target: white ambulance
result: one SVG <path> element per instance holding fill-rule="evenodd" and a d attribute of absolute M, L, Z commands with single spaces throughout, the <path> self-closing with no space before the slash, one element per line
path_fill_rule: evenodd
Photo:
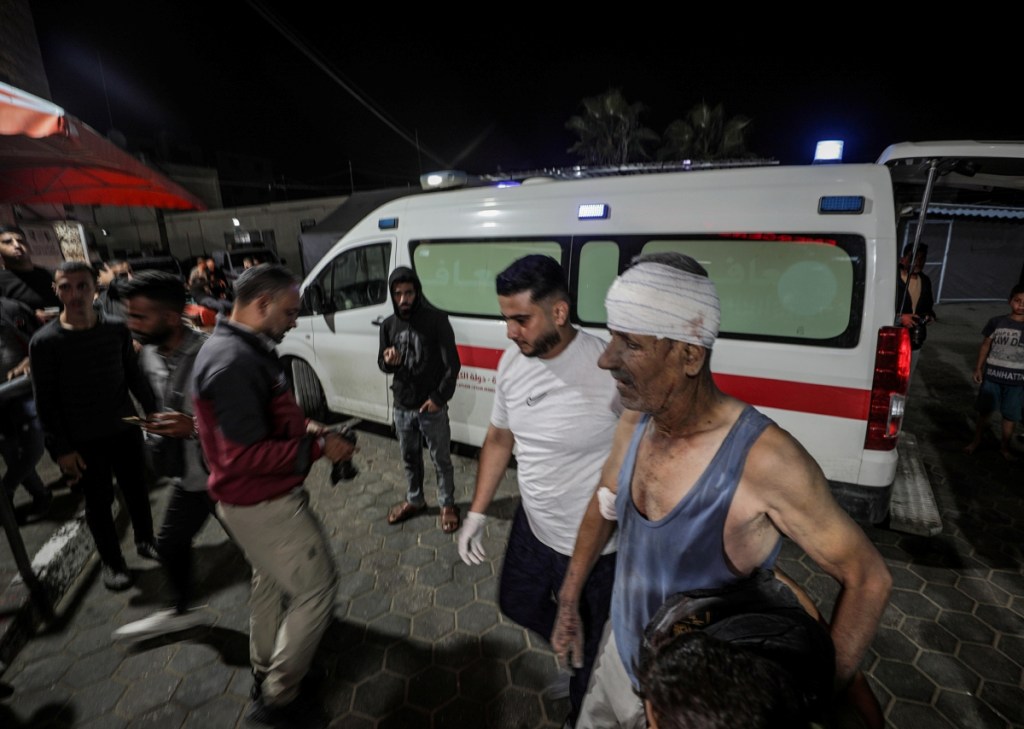
<path fill-rule="evenodd" d="M 390 380 L 377 369 L 378 326 L 393 311 L 386 284 L 390 270 L 411 265 L 422 281 L 424 298 L 450 315 L 463 367 L 450 409 L 453 440 L 480 446 L 489 423 L 497 364 L 508 343 L 495 296 L 494 276 L 515 259 L 530 253 L 548 254 L 562 263 L 571 287 L 574 323 L 607 339 L 603 301 L 608 285 L 636 254 L 679 250 L 699 260 L 717 286 L 722 304 L 721 334 L 710 363 L 720 388 L 754 405 L 795 436 L 821 465 L 842 505 L 857 519 L 873 523 L 885 519 L 896 468 L 898 439 L 909 372 L 907 330 L 893 327 L 897 265 L 893 187 L 888 170 L 882 165 L 771 166 L 567 179 L 528 179 L 511 186 L 479 186 L 417 194 L 386 203 L 353 227 L 313 268 L 303 284 L 303 314 L 278 349 L 290 365 L 297 397 L 309 414 L 324 416 L 324 410 L 386 424 L 392 422 Z"/>

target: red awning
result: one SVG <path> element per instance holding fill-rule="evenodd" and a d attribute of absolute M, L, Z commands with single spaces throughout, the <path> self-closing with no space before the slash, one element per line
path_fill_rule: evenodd
<path fill-rule="evenodd" d="M 0 203 L 17 204 L 43 204 L 135 206 L 177 210 L 206 210 L 206 205 L 192 193 L 122 150 L 84 123 L 68 114 L 60 118 L 63 128 L 59 133 L 39 138 L 33 138 L 22 133 L 0 136 Z M 3 118 L 7 118 L 7 107 L 0 107 Z"/>

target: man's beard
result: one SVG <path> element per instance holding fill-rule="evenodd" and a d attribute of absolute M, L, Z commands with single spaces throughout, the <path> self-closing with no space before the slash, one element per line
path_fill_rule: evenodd
<path fill-rule="evenodd" d="M 169 326 L 167 328 L 150 333 L 138 332 L 132 332 L 132 337 L 138 342 L 143 345 L 159 345 L 163 344 L 171 337 L 172 330 Z"/>
<path fill-rule="evenodd" d="M 541 336 L 532 346 L 532 351 L 522 353 L 528 357 L 541 357 L 547 354 L 559 344 L 561 340 L 559 331 L 555 328 Z"/>

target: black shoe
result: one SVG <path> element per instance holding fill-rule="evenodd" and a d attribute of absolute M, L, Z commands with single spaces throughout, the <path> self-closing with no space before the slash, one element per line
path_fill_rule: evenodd
<path fill-rule="evenodd" d="M 271 727 L 275 729 L 326 729 L 329 721 L 320 708 L 310 701 L 298 698 L 283 706 L 274 706 L 265 704 L 261 696 L 253 701 L 245 716 L 246 722 L 252 725 Z"/>
<path fill-rule="evenodd" d="M 125 565 L 115 567 L 104 564 L 102 567 L 102 576 L 104 584 L 110 591 L 122 591 L 129 588 L 133 583 L 133 578 Z"/>
<path fill-rule="evenodd" d="M 136 549 L 137 553 L 140 557 L 156 561 L 160 561 L 160 556 L 155 544 L 151 539 L 150 541 L 136 542 Z"/>

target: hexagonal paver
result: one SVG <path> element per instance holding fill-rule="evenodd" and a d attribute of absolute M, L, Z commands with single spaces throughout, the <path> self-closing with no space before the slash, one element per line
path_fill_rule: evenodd
<path fill-rule="evenodd" d="M 61 679 L 63 684 L 76 689 L 81 689 L 93 685 L 97 682 L 108 678 L 116 670 L 123 660 L 121 655 L 114 651 L 108 650 L 89 657 L 89 659 L 73 662 Z"/>
<path fill-rule="evenodd" d="M 483 658 L 470 664 L 459 672 L 459 690 L 460 696 L 478 701 L 486 701 L 494 697 L 508 685 L 508 676 L 505 663 L 494 658 Z"/>
<path fill-rule="evenodd" d="M 440 607 L 444 607 L 457 609 L 469 604 L 474 600 L 475 592 L 473 586 L 451 582 L 443 585 L 434 591 L 434 604 Z"/>
<path fill-rule="evenodd" d="M 438 587 L 452 580 L 452 565 L 439 562 L 434 562 L 423 566 L 418 569 L 416 579 L 420 583 L 432 587 Z"/>
<path fill-rule="evenodd" d="M 367 627 L 367 640 L 382 646 L 386 646 L 405 639 L 409 633 L 411 622 L 409 617 L 389 612 L 373 620 Z"/>
<path fill-rule="evenodd" d="M 345 653 L 345 660 L 338 662 L 336 673 L 339 678 L 356 683 L 373 676 L 382 670 L 385 652 L 383 648 L 365 644 L 357 649 Z"/>
<path fill-rule="evenodd" d="M 509 659 L 527 649 L 529 644 L 526 633 L 524 629 L 512 623 L 503 623 L 496 626 L 483 635 L 481 639 L 481 647 L 484 655 L 504 659 Z"/>
<path fill-rule="evenodd" d="M 884 683 L 894 695 L 900 698 L 920 702 L 929 702 L 936 690 L 935 684 L 923 673 L 916 667 L 900 662 L 881 659 L 871 671 L 876 679 Z"/>
<path fill-rule="evenodd" d="M 924 651 L 914 664 L 941 688 L 971 693 L 976 692 L 981 680 L 978 674 L 957 658 L 945 654 L 928 651 Z"/>
<path fill-rule="evenodd" d="M 1010 595 L 996 585 L 986 580 L 962 577 L 957 581 L 956 586 L 959 591 L 973 600 L 978 602 L 1002 607 L 1008 605 L 1010 601 Z"/>
<path fill-rule="evenodd" d="M 995 637 L 994 631 L 974 616 L 963 613 L 944 611 L 939 617 L 937 623 L 961 640 L 991 645 L 994 641 Z"/>
<path fill-rule="evenodd" d="M 982 677 L 986 679 L 1003 683 L 1015 684 L 1019 683 L 1021 675 L 1021 667 L 994 648 L 982 645 L 963 643 L 958 652 L 959 659 Z"/>
<path fill-rule="evenodd" d="M 1006 719 L 1001 717 L 975 695 L 970 695 L 949 691 L 942 691 L 935 702 L 935 707 L 944 717 L 955 718 L 957 729 L 1006 729 L 1008 725 Z M 910 729 L 915 729 L 931 725 L 927 724 L 910 725 Z"/>
<path fill-rule="evenodd" d="M 117 705 L 118 711 L 128 717 L 138 718 L 156 707 L 166 705 L 181 681 L 180 677 L 161 670 L 145 675 L 132 683 L 126 690 Z"/>
<path fill-rule="evenodd" d="M 888 717 L 888 724 L 895 729 L 918 729 L 922 727 L 928 727 L 928 729 L 963 729 L 949 722 L 938 710 L 930 706 L 919 705 L 907 702 L 903 702 L 894 707 Z"/>
<path fill-rule="evenodd" d="M 1015 727 L 1021 726 L 1024 722 L 1024 692 L 1019 685 L 1013 686 L 1001 683 L 988 682 L 983 685 L 978 695 L 983 700 L 987 702 L 994 710 Z"/>
<path fill-rule="evenodd" d="M 420 613 L 414 617 L 411 633 L 413 637 L 425 640 L 435 640 L 454 630 L 455 622 L 454 612 L 447 609 L 434 607 Z"/>
<path fill-rule="evenodd" d="M 976 600 L 955 587 L 947 585 L 925 585 L 922 592 L 929 600 L 944 609 L 970 613 L 976 605 Z M 918 614 L 916 617 L 925 617 Z"/>
<path fill-rule="evenodd" d="M 434 718 L 434 729 L 468 729 L 468 727 L 486 727 L 486 709 L 483 702 L 468 699 L 460 697 L 450 702 L 435 713 Z"/>
<path fill-rule="evenodd" d="M 406 681 L 389 673 L 381 673 L 357 686 L 355 692 L 353 700 L 353 710 L 372 717 L 382 717 L 405 702 Z"/>
<path fill-rule="evenodd" d="M 919 618 L 932 619 L 939 615 L 940 607 L 920 593 L 894 589 L 890 598 L 890 605 L 895 607 L 908 616 Z"/>
<path fill-rule="evenodd" d="M 459 610 L 456 615 L 456 622 L 459 629 L 467 632 L 481 634 L 498 623 L 498 611 L 496 607 L 479 603 L 474 603 Z"/>
<path fill-rule="evenodd" d="M 884 627 L 879 629 L 872 644 L 872 649 L 881 657 L 911 663 L 919 651 L 919 647 L 898 631 L 891 628 Z"/>
<path fill-rule="evenodd" d="M 481 655 L 479 635 L 455 631 L 433 642 L 433 650 L 434 662 L 439 666 L 455 669 L 460 669 L 479 659 Z"/>
<path fill-rule="evenodd" d="M 414 643 L 410 641 L 401 641 L 388 648 L 386 652 L 384 666 L 386 670 L 401 677 L 411 677 L 420 673 L 431 665 L 433 646 L 428 643 Z"/>
<path fill-rule="evenodd" d="M 212 664 L 192 671 L 183 677 L 174 695 L 175 701 L 190 709 L 198 707 L 223 694 L 232 678 L 232 671 L 227 667 L 220 664 Z"/>
<path fill-rule="evenodd" d="M 509 661 L 509 673 L 513 685 L 538 692 L 542 692 L 555 679 L 558 674 L 557 664 L 550 652 L 543 652 L 536 650 L 529 650 Z"/>
<path fill-rule="evenodd" d="M 213 727 L 232 727 L 236 725 L 245 705 L 234 697 L 220 696 L 204 704 L 191 710 L 188 715 L 181 729 L 209 729 Z"/>
<path fill-rule="evenodd" d="M 543 713 L 538 694 L 520 688 L 510 687 L 504 691 L 492 702 L 487 707 L 488 727 L 495 729 L 517 729 L 524 726 L 534 726 L 541 720 Z"/>
<path fill-rule="evenodd" d="M 933 621 L 908 618 L 903 623 L 901 632 L 924 650 L 931 650 L 951 654 L 955 651 L 958 642 L 955 636 Z"/>
<path fill-rule="evenodd" d="M 391 605 L 391 599 L 389 595 L 383 592 L 374 591 L 362 595 L 352 600 L 349 606 L 348 618 L 367 622 L 387 612 Z"/>
<path fill-rule="evenodd" d="M 436 553 L 434 549 L 422 546 L 415 546 L 406 549 L 401 552 L 399 559 L 399 564 L 414 567 L 418 567 L 432 562 L 436 557 Z"/>
<path fill-rule="evenodd" d="M 420 584 L 414 584 L 396 593 L 392 602 L 392 610 L 407 616 L 414 616 L 433 606 L 434 602 L 434 593 L 430 587 Z"/>
<path fill-rule="evenodd" d="M 408 684 L 408 700 L 416 706 L 428 710 L 439 708 L 456 696 L 458 688 L 456 672 L 433 666 L 422 671 L 411 679 Z"/>

